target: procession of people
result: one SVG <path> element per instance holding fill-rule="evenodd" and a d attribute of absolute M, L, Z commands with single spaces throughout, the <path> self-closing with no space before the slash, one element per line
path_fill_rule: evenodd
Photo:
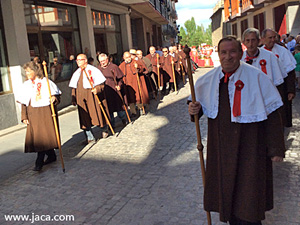
<path fill-rule="evenodd" d="M 243 32 L 241 42 L 234 37 L 229 36 L 221 39 L 216 49 L 206 45 L 189 48 L 190 53 L 184 53 L 182 44 L 164 47 L 161 55 L 154 46 L 149 46 L 149 54 L 144 54 L 140 49 L 130 49 L 123 53 L 123 62 L 119 65 L 112 63 L 106 53 L 97 54 L 98 65 L 90 65 L 86 54 L 79 54 L 76 59 L 78 68 L 71 77 L 69 86 L 72 90 L 72 104 L 78 108 L 79 124 L 85 135 L 87 144 L 97 141 L 92 131 L 92 127 L 97 126 L 102 130 L 102 139 L 113 134 L 116 127 L 115 114 L 124 126 L 149 112 L 151 101 L 163 101 L 164 96 L 171 94 L 176 95 L 180 89 L 187 82 L 188 74 L 192 77 L 192 71 L 200 67 L 214 67 L 213 58 L 218 58 L 220 64 L 198 79 L 195 85 L 195 102 L 190 97 L 188 111 L 193 121 L 205 114 L 208 118 L 208 128 L 206 174 L 204 194 L 204 209 L 208 212 L 219 212 L 221 222 L 228 222 L 232 225 L 259 225 L 265 218 L 265 212 L 273 208 L 272 162 L 282 162 L 285 154 L 284 127 L 292 127 L 292 118 L 291 105 L 296 93 L 295 86 L 295 75 L 296 61 L 288 50 L 275 42 L 276 32 L 270 29 L 263 30 L 262 35 L 256 28 L 249 28 Z M 58 147 L 51 117 L 50 104 L 58 104 L 62 93 L 51 80 L 48 94 L 45 78 L 39 66 L 32 61 L 24 65 L 28 80 L 23 85 L 24 95 L 17 100 L 22 106 L 22 122 L 27 125 L 25 152 L 38 152 L 34 171 L 40 171 L 44 165 L 57 161 L 54 150 Z M 39 137 L 46 132 L 47 138 Z M 215 51 L 218 56 L 212 57 Z M 45 154 L 49 157 L 44 161 Z M 244 52 L 241 43 L 245 46 Z"/>

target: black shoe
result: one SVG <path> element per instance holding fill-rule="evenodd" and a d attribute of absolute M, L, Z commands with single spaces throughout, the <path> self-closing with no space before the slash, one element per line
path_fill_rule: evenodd
<path fill-rule="evenodd" d="M 42 170 L 42 166 L 35 166 L 33 169 L 33 171 L 41 171 Z"/>
<path fill-rule="evenodd" d="M 131 114 L 131 116 L 130 117 L 134 119 L 135 118 L 137 118 L 137 114 Z"/>
<path fill-rule="evenodd" d="M 55 157 L 51 158 L 53 157 L 49 158 L 49 157 L 45 160 L 44 165 L 46 165 L 56 161 L 57 160 L 56 157 L 54 158 Z"/>
<path fill-rule="evenodd" d="M 124 126 L 127 125 L 127 120 L 126 119 L 122 119 L 122 123 Z"/>

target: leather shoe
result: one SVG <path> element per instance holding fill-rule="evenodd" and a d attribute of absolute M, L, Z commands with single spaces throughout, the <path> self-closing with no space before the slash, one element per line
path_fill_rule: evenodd
<path fill-rule="evenodd" d="M 127 120 L 126 119 L 122 119 L 122 123 L 124 126 L 127 125 Z"/>
<path fill-rule="evenodd" d="M 42 170 L 42 166 L 35 166 L 33 169 L 33 171 L 41 171 Z"/>

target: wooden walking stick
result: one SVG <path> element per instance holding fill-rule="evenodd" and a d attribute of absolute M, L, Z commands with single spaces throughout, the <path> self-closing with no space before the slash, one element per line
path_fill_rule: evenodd
<path fill-rule="evenodd" d="M 197 136 L 197 141 L 198 143 L 197 148 L 199 152 L 200 161 L 202 176 L 202 180 L 204 188 L 205 188 L 205 167 L 203 153 L 203 147 L 202 143 L 200 130 L 199 119 L 198 115 L 194 115 L 195 124 L 196 128 Z M 190 50 L 187 45 L 186 45 L 184 49 L 186 56 L 188 68 L 188 74 L 191 92 L 192 100 L 193 103 L 196 102 L 196 101 L 193 78 L 191 70 L 190 55 L 189 56 Z M 210 212 L 207 212 L 206 210 L 208 225 L 211 225 L 211 217 Z"/>
<path fill-rule="evenodd" d="M 122 101 L 123 106 L 127 116 L 129 124 L 130 122 L 131 124 L 131 120 L 130 117 L 128 113 L 127 107 L 124 100 L 122 95 L 120 91 L 120 90 L 117 89 L 117 92 L 120 97 Z M 116 86 L 118 86 L 117 83 L 116 78 L 114 72 L 114 70 L 111 70 L 111 72 L 113 75 L 114 82 Z"/>
<path fill-rule="evenodd" d="M 143 97 L 141 88 L 139 76 L 137 67 L 138 65 L 135 61 L 134 64 L 136 71 L 136 75 L 137 79 L 138 87 L 139 92 L 142 106 L 143 113 L 145 116 L 145 110 L 143 102 Z"/>
<path fill-rule="evenodd" d="M 157 68 L 158 82 L 158 93 L 160 96 L 160 88 L 161 84 L 160 69 L 159 58 L 159 54 L 156 54 L 157 60 Z"/>
<path fill-rule="evenodd" d="M 95 97 L 99 105 L 102 112 L 109 127 L 113 135 L 115 134 L 115 133 L 107 116 L 105 111 L 99 98 L 97 94 L 94 94 Z M 85 68 L 83 69 L 81 68 L 84 72 L 90 84 L 92 89 L 94 88 L 93 85 L 93 84 L 85 70 Z"/>
<path fill-rule="evenodd" d="M 172 55 L 171 58 L 172 70 L 174 82 L 175 92 L 177 92 L 176 75 L 175 77 L 174 63 Z"/>
<path fill-rule="evenodd" d="M 48 88 L 49 94 L 50 104 L 52 115 L 52 117 L 55 129 L 56 137 L 59 150 L 60 160 L 61 160 L 62 168 L 62 169 L 65 174 L 65 169 L 63 157 L 61 146 L 61 142 L 58 128 L 56 115 L 53 103 L 52 104 L 51 97 L 52 97 L 51 92 L 49 80 L 48 75 L 46 64 L 46 63 L 44 60 L 42 64 L 43 64 L 44 72 L 46 77 Z"/>
<path fill-rule="evenodd" d="M 179 56 L 181 60 L 180 63 L 180 65 L 182 73 L 183 82 L 185 85 L 185 73 L 184 68 L 182 64 L 182 59 L 184 59 L 180 56 Z"/>

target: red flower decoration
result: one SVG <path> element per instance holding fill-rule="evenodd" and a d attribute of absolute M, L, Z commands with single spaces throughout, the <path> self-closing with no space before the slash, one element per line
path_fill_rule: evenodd
<path fill-rule="evenodd" d="M 262 59 L 261 61 L 260 59 L 260 63 L 259 61 L 261 68 L 261 70 L 266 74 L 267 74 L 266 63 L 267 65 L 266 60 Z"/>
<path fill-rule="evenodd" d="M 236 89 L 237 91 L 241 91 L 244 86 L 244 83 L 240 80 L 239 80 L 235 83 Z"/>
<path fill-rule="evenodd" d="M 262 59 L 263 60 L 259 60 L 261 61 L 259 62 L 261 66 L 265 66 L 266 64 L 266 60 Z"/>

